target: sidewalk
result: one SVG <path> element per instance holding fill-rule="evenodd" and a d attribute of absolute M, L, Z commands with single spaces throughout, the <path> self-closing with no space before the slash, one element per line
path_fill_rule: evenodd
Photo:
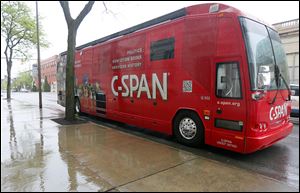
<path fill-rule="evenodd" d="M 180 192 L 189 191 L 274 191 L 289 192 L 298 190 L 286 184 L 252 172 L 224 163 L 214 161 L 165 145 L 103 126 L 92 123 L 88 123 L 66 126 L 55 123 L 51 119 L 61 117 L 62 113 L 54 108 L 44 108 L 40 111 L 36 106 L 26 104 L 16 100 L 9 102 L 1 98 L 1 191 L 176 191 Z"/>

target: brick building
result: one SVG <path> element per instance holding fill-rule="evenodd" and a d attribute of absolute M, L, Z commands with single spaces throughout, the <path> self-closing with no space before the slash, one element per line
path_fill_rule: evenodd
<path fill-rule="evenodd" d="M 41 60 L 41 79 L 42 83 L 44 82 L 45 78 L 46 76 L 47 78 L 47 80 L 51 87 L 51 92 L 56 92 L 57 85 L 56 72 L 58 59 L 58 55 L 55 55 L 51 57 L 44 60 Z M 32 69 L 34 78 L 37 86 L 38 86 L 38 80 L 37 69 L 37 65 L 35 64 L 33 64 L 33 68 Z"/>

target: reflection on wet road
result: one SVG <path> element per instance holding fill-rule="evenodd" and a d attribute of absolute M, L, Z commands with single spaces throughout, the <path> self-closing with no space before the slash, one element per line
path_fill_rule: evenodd
<path fill-rule="evenodd" d="M 79 125 L 74 128 L 74 126 L 68 126 L 60 129 L 59 134 L 59 147 L 62 152 L 67 152 L 80 161 L 80 165 L 86 166 L 93 169 L 91 172 L 95 173 L 111 185 L 116 186 L 132 181 L 142 176 L 146 176 L 169 167 L 173 167 L 186 161 L 196 158 L 194 155 L 165 146 L 128 135 L 114 131 L 114 130 L 88 123 Z"/>
<path fill-rule="evenodd" d="M 156 143 L 150 142 L 103 127 L 98 126 L 94 124 L 84 124 L 73 126 L 61 126 L 48 119 L 43 119 L 43 117 L 51 117 L 55 118 L 61 116 L 61 112 L 57 112 L 47 109 L 40 110 L 27 104 L 23 104 L 16 100 L 1 100 L 1 190 L 7 191 L 103 191 L 111 189 L 115 186 L 122 184 L 167 168 L 175 166 L 196 157 L 191 154 L 176 150 L 167 146 L 162 146 Z"/>

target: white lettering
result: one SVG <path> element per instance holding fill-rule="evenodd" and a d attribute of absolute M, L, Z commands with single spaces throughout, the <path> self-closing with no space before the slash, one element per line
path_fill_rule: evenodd
<path fill-rule="evenodd" d="M 133 97 L 133 91 L 137 91 L 137 90 L 139 86 L 139 81 L 137 76 L 135 75 L 130 75 L 130 97 Z M 136 82 L 136 84 L 137 85 L 133 86 L 133 80 L 137 81 Z"/>
<path fill-rule="evenodd" d="M 145 74 L 142 74 L 140 82 L 140 86 L 138 91 L 137 98 L 140 98 L 141 92 L 143 91 L 147 93 L 148 100 L 149 99 L 151 99 L 151 96 L 148 85 Z"/>
<path fill-rule="evenodd" d="M 115 81 L 118 80 L 118 76 L 113 76 L 111 83 L 111 86 L 112 92 L 114 96 L 118 96 L 118 92 L 115 91 L 114 86 Z"/>
<path fill-rule="evenodd" d="M 158 89 L 161 96 L 163 100 L 167 100 L 167 78 L 168 74 L 167 73 L 163 73 L 162 83 L 158 78 L 157 73 L 153 73 L 152 76 L 152 94 L 150 91 L 148 82 L 145 74 L 141 74 L 141 78 L 139 81 L 139 77 L 136 75 L 123 75 L 121 78 L 121 85 L 115 85 L 116 81 L 119 79 L 117 75 L 112 77 L 111 85 L 111 89 L 114 96 L 118 96 L 118 92 L 115 90 L 115 86 L 118 90 L 119 91 L 123 91 L 122 93 L 122 97 L 129 97 L 127 96 L 133 97 L 134 92 L 137 91 L 137 98 L 141 97 L 142 92 L 146 92 L 148 100 L 149 99 L 156 99 L 157 95 L 156 94 L 156 89 Z M 126 79 L 127 81 L 129 78 L 129 88 L 126 83 Z"/>
<path fill-rule="evenodd" d="M 273 107 L 272 106 L 269 113 L 269 117 L 271 121 L 278 119 L 287 115 L 287 103 L 282 104 L 284 105 L 280 105 Z"/>
<path fill-rule="evenodd" d="M 156 86 L 157 86 L 161 95 L 163 100 L 167 100 L 167 73 L 163 73 L 163 89 L 162 87 L 156 74 L 157 73 L 153 73 L 152 76 L 152 87 L 153 99 L 156 99 Z"/>
<path fill-rule="evenodd" d="M 123 75 L 121 79 L 123 87 L 125 88 L 125 92 L 122 93 L 123 98 L 124 97 L 128 97 L 129 93 L 129 91 L 128 87 L 125 82 L 125 80 L 126 80 L 130 77 L 127 75 Z"/>
<path fill-rule="evenodd" d="M 141 48 L 136 48 L 138 49 L 128 50 L 127 53 L 129 55 L 133 55 L 131 54 L 139 53 L 143 52 L 143 49 Z"/>

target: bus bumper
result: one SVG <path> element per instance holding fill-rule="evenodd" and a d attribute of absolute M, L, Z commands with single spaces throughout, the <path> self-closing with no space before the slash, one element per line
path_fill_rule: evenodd
<path fill-rule="evenodd" d="M 293 127 L 293 124 L 289 122 L 275 132 L 273 132 L 269 134 L 257 137 L 247 137 L 246 140 L 245 150 L 244 153 L 251 153 L 268 147 L 272 145 L 278 141 L 284 138 L 289 135 L 292 131 Z"/>

